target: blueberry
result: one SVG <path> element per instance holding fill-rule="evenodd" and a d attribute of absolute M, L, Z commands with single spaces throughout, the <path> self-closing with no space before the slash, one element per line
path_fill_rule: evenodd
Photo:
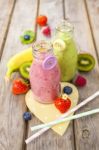
<path fill-rule="evenodd" d="M 69 95 L 70 94 L 72 93 L 72 88 L 68 86 L 66 86 L 63 88 L 63 92 Z"/>
<path fill-rule="evenodd" d="M 27 121 L 32 119 L 32 116 L 30 112 L 25 112 L 23 115 L 24 120 Z"/>
<path fill-rule="evenodd" d="M 30 35 L 24 35 L 24 39 L 26 40 L 30 40 Z"/>

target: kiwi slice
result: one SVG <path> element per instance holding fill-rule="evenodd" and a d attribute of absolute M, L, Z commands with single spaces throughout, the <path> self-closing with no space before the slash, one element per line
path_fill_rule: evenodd
<path fill-rule="evenodd" d="M 25 31 L 23 35 L 20 36 L 20 40 L 22 44 L 28 44 L 32 43 L 35 39 L 35 32 L 34 32 L 30 30 L 26 31 Z M 29 39 L 25 39 L 24 36 L 27 36 L 25 35 L 29 36 Z"/>
<path fill-rule="evenodd" d="M 20 66 L 19 71 L 22 77 L 26 79 L 29 79 L 29 75 L 30 67 L 32 63 L 33 62 L 26 62 L 24 63 Z"/>
<path fill-rule="evenodd" d="M 95 59 L 94 58 L 91 54 L 85 53 L 81 53 L 83 54 L 78 54 L 78 62 L 77 67 L 79 71 L 83 71 L 86 72 L 90 71 L 94 68 L 95 64 Z"/>

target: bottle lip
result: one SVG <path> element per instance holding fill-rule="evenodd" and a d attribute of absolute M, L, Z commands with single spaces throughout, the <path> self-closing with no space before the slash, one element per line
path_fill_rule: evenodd
<path fill-rule="evenodd" d="M 53 48 L 51 43 L 43 40 L 39 40 L 41 41 L 37 41 L 32 45 L 33 51 L 33 56 L 36 58 L 38 58 L 40 55 L 43 59 L 43 55 L 47 54 L 45 55 L 52 53 L 52 49 L 53 51 L 52 47 Z"/>
<path fill-rule="evenodd" d="M 40 41 L 36 41 L 32 46 L 33 50 L 41 53 L 46 52 L 47 52 L 52 49 L 52 45 L 51 42 L 47 42 L 47 41 L 42 40 Z"/>
<path fill-rule="evenodd" d="M 60 31 L 61 32 L 73 32 L 74 31 L 74 27 L 70 21 L 68 20 L 70 19 L 64 19 L 62 20 L 61 21 L 59 25 L 58 23 L 58 27 L 57 25 L 56 30 Z"/>

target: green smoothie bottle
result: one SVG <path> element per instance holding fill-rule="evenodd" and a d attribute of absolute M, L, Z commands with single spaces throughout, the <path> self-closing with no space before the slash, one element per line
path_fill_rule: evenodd
<path fill-rule="evenodd" d="M 55 37 L 53 43 L 54 53 L 58 61 L 60 67 L 61 73 L 61 81 L 68 81 L 72 80 L 76 72 L 77 68 L 77 46 L 74 40 L 73 33 L 73 29 L 74 29 L 71 23 L 66 20 L 63 20 L 56 28 L 56 32 Z"/>

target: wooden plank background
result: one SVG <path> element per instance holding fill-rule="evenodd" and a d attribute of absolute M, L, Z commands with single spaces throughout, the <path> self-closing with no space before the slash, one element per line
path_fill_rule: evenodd
<path fill-rule="evenodd" d="M 1 57 L 3 49 L 4 44 L 6 40 L 7 33 L 10 25 L 10 23 L 12 16 L 15 4 L 15 0 L 9 0 L 11 1 L 5 0 L 0 0 L 0 57 Z"/>
<path fill-rule="evenodd" d="M 37 4 L 35 1 L 35 0 L 30 1 L 26 0 L 17 0 L 16 3 L 14 11 L 12 15 L 11 23 L 9 29 L 5 45 L 4 46 L 3 52 L 1 60 L 0 69 L 1 74 L 0 83 L 0 108 L 0 150 L 21 150 L 25 148 L 25 143 L 24 143 L 26 132 L 26 125 L 22 118 L 23 112 L 25 112 L 27 109 L 25 104 L 24 97 L 23 95 L 17 96 L 12 95 L 11 92 L 11 82 L 10 82 L 6 84 L 4 80 L 4 78 L 6 70 L 6 65 L 8 60 L 11 56 L 24 49 L 29 46 L 23 46 L 20 42 L 19 37 L 23 32 L 25 30 L 29 29 L 33 29 L 35 25 L 35 20 L 37 9 Z M 5 63 L 5 68 L 4 66 Z"/>
<path fill-rule="evenodd" d="M 89 19 L 90 26 L 92 34 L 93 40 L 95 47 L 96 52 L 98 61 L 99 63 L 99 43 L 98 45 L 99 36 L 98 31 L 99 33 L 99 0 L 94 0 L 96 1 L 90 0 L 86 0 L 85 3 L 86 1 L 85 5 L 86 4 L 87 11 Z"/>
<path fill-rule="evenodd" d="M 97 59 L 93 40 L 89 22 L 84 1 L 74 0 L 70 0 L 65 2 L 65 14 L 70 18 L 73 23 L 75 27 L 76 38 L 78 42 L 79 45 L 83 51 L 87 51 L 94 55 L 95 58 Z M 96 116 L 91 116 L 79 119 L 79 120 L 74 121 L 75 140 L 75 146 L 77 150 L 86 150 L 90 149 L 93 150 L 98 149 L 99 138 L 99 134 L 98 129 L 99 119 L 98 115 L 94 115 Z M 99 89 L 99 65 L 97 60 L 96 64 L 96 68 L 91 73 L 83 75 L 87 77 L 87 81 L 88 83 L 86 87 L 84 87 L 84 89 L 79 90 L 80 96 L 80 101 L 84 100 L 86 98 L 93 93 Z M 81 109 L 80 109 L 79 113 L 85 111 L 90 110 L 99 106 L 99 98 L 96 98 L 94 102 L 90 103 L 85 107 Z M 98 130 L 95 130 L 96 129 Z"/>
<path fill-rule="evenodd" d="M 98 42 L 99 38 L 99 14 L 98 16 L 99 10 L 99 0 L 0 0 L 0 33 L 1 31 L 0 38 L 0 56 L 1 60 L 0 67 L 1 74 L 0 83 L 0 140 L 0 150 L 47 150 L 45 149 L 52 150 L 90 150 L 98 150 L 99 144 L 99 132 L 98 128 L 99 120 L 99 115 L 91 116 L 77 120 L 71 123 L 67 131 L 63 137 L 58 136 L 51 130 L 48 131 L 36 140 L 32 142 L 26 146 L 24 140 L 31 135 L 30 126 L 40 123 L 33 115 L 33 119 L 27 123 L 23 122 L 22 116 L 23 112 L 28 111 L 25 104 L 23 95 L 19 96 L 13 96 L 11 93 L 11 81 L 7 84 L 5 83 L 4 78 L 6 70 L 6 64 L 10 57 L 20 51 L 25 49 L 29 45 L 22 45 L 20 42 L 19 37 L 25 30 L 30 29 L 34 30 L 37 34 L 37 40 L 40 40 L 42 38 L 39 27 L 36 26 L 35 18 L 40 14 L 48 15 L 49 24 L 54 31 L 55 26 L 61 19 L 68 18 L 71 20 L 75 28 L 75 38 L 79 46 L 78 46 L 82 51 L 86 51 L 91 53 L 95 57 L 96 61 L 96 65 L 95 69 L 90 73 L 82 75 L 87 76 L 87 81 L 88 83 L 86 87 L 82 89 L 79 89 L 80 97 L 80 102 L 92 94 L 99 89 L 99 46 Z M 99 106 L 99 98 L 96 98 L 94 101 L 78 111 L 77 113 L 89 110 L 95 108 Z M 14 75 L 14 78 L 18 76 L 19 75 Z"/>

